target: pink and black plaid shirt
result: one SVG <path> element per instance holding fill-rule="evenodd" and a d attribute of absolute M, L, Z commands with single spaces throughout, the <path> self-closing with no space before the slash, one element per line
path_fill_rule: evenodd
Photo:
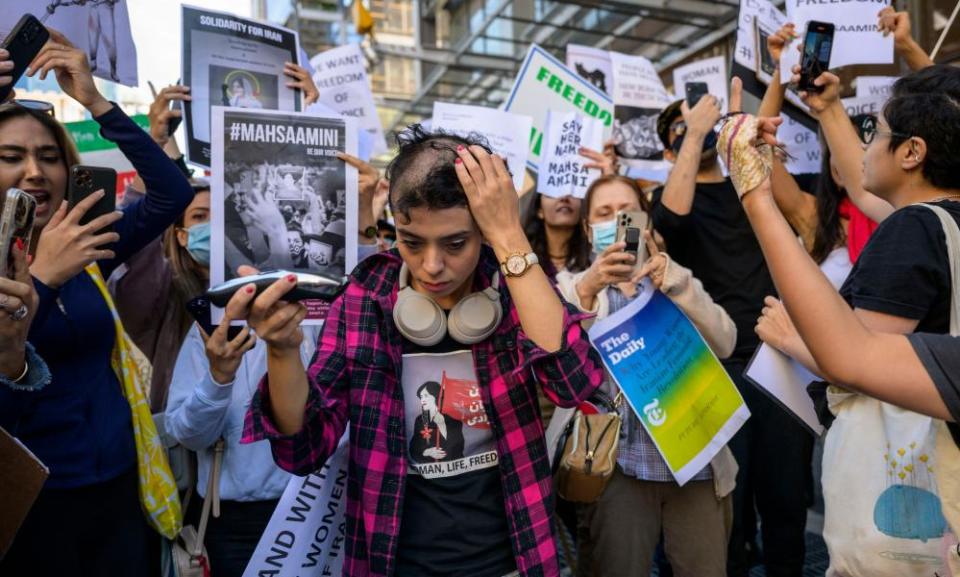
<path fill-rule="evenodd" d="M 278 466 L 303 476 L 319 469 L 335 449 L 346 427 L 350 424 L 349 469 L 344 576 L 393 576 L 399 535 L 407 466 L 403 397 L 399 379 L 402 365 L 402 338 L 391 319 L 401 261 L 395 250 L 368 258 L 357 267 L 344 294 L 333 303 L 308 374 L 310 388 L 302 431 L 289 437 L 279 433 L 272 422 L 267 378 L 262 382 L 247 414 L 243 442 L 269 439 Z M 603 380 L 603 368 L 579 322 L 584 317 L 569 306 L 564 311 L 562 348 L 551 354 L 536 346 L 523 332 L 508 290 L 501 290 L 502 309 L 508 312 L 494 336 L 472 347 L 483 402 L 497 443 L 501 478 L 512 546 L 519 573 L 525 577 L 558 576 L 559 570 L 553 535 L 553 497 L 551 473 L 535 387 L 539 382 L 552 400 L 561 407 L 573 407 L 590 396 Z M 473 288 L 484 289 L 499 266 L 492 251 L 484 247 Z"/>

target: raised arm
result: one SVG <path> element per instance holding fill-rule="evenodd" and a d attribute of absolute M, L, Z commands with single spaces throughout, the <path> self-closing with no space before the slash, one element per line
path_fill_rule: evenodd
<path fill-rule="evenodd" d="M 684 216 L 691 212 L 702 153 L 703 142 L 722 115 L 717 98 L 712 95 L 705 95 L 691 110 L 684 101 L 681 105 L 681 110 L 686 127 L 684 139 L 674 165 L 666 182 L 660 202 L 664 208 L 677 215 Z M 660 226 L 655 222 L 655 226 Z"/>
<path fill-rule="evenodd" d="M 913 38 L 909 13 L 905 11 L 899 13 L 892 7 L 888 6 L 878 13 L 878 29 L 885 37 L 892 33 L 894 37 L 894 46 L 896 52 L 912 71 L 916 71 L 934 64 L 927 54 Z"/>

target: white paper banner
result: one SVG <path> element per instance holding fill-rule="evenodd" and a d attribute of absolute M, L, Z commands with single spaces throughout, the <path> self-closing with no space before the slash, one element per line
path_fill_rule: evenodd
<path fill-rule="evenodd" d="M 614 122 L 613 137 L 618 155 L 625 165 L 654 170 L 667 164 L 662 158 L 663 147 L 656 131 L 656 122 L 661 110 L 670 103 L 670 97 L 652 63 L 644 57 L 610 52 L 614 77 Z"/>
<path fill-rule="evenodd" d="M 78 48 L 86 52 L 94 75 L 101 78 L 133 87 L 138 86 L 137 54 L 130 27 L 126 0 L 89 0 L 68 2 L 51 0 L 3 0 L 0 27 L 0 39 L 4 39 L 23 14 L 31 13 L 43 22 L 45 26 L 57 30 L 63 34 Z"/>
<path fill-rule="evenodd" d="M 836 26 L 830 61 L 830 70 L 853 64 L 890 64 L 894 62 L 893 35 L 885 37 L 877 29 L 878 13 L 890 3 L 884 0 L 832 0 L 829 4 L 813 0 L 787 0 L 787 19 L 794 24 L 802 42 L 807 22 L 811 20 L 832 23 Z M 800 62 L 800 53 L 794 49 L 784 51 L 781 61 L 781 79 L 787 82 L 792 74 L 792 67 Z"/>
<path fill-rule="evenodd" d="M 511 113 L 484 107 L 457 104 L 435 101 L 433 111 L 432 128 L 464 135 L 471 133 L 478 133 L 486 138 L 494 152 L 505 157 L 517 191 L 522 190 L 528 153 L 528 141 L 533 121 L 529 116 Z"/>
<path fill-rule="evenodd" d="M 887 99 L 881 96 L 873 96 L 869 97 L 859 97 L 840 99 L 849 117 L 852 117 L 859 114 L 870 114 L 875 116 L 879 116 Z"/>
<path fill-rule="evenodd" d="M 347 433 L 341 439 L 337 449 L 319 472 L 305 477 L 292 477 L 244 572 L 242 577 L 337 577 L 341 575 L 345 546 L 345 523 L 349 445 Z"/>
<path fill-rule="evenodd" d="M 319 102 L 326 105 L 341 114 L 357 118 L 360 129 L 365 131 L 373 137 L 372 155 L 384 154 L 388 151 L 383 131 L 371 91 L 370 84 L 364 65 L 364 57 L 359 45 L 353 43 L 320 53 L 309 60 L 314 69 L 313 79 L 319 91 Z"/>
<path fill-rule="evenodd" d="M 579 148 L 584 147 L 599 151 L 603 146 L 603 124 L 596 120 L 575 112 L 566 112 L 556 113 L 548 111 L 541 165 L 541 169 L 538 173 L 537 192 L 556 198 L 571 196 L 583 199 L 591 182 L 600 176 L 600 170 L 584 168 L 590 161 L 579 154 Z"/>
<path fill-rule="evenodd" d="M 613 70 L 609 51 L 588 46 L 569 44 L 566 49 L 566 61 L 567 67 L 608 95 L 612 95 L 613 89 Z"/>
<path fill-rule="evenodd" d="M 704 82 L 708 84 L 709 93 L 719 99 L 722 111 L 726 111 L 728 99 L 728 81 L 726 61 L 726 57 L 721 56 L 701 60 L 676 68 L 673 72 L 674 91 L 680 99 L 685 97 L 685 84 L 691 82 Z"/>
<path fill-rule="evenodd" d="M 817 134 L 809 129 L 786 114 L 782 114 L 784 121 L 780 127 L 777 135 L 778 139 L 785 144 L 786 149 L 790 156 L 786 163 L 786 169 L 791 174 L 819 174 L 821 170 L 822 151 Z"/>
<path fill-rule="evenodd" d="M 885 100 L 891 96 L 893 85 L 899 78 L 894 76 L 861 76 L 856 79 L 856 97 L 881 97 Z"/>
<path fill-rule="evenodd" d="M 540 162 L 547 111 L 579 111 L 590 117 L 596 118 L 604 124 L 604 137 L 608 135 L 613 123 L 613 102 L 607 94 L 579 76 L 539 46 L 533 45 L 527 55 L 503 109 L 508 112 L 529 116 L 532 120 L 532 127 L 529 134 L 529 152 L 527 163 L 530 170 L 537 171 Z"/>
<path fill-rule="evenodd" d="M 767 0 L 741 0 L 738 23 L 736 47 L 734 57 L 736 62 L 756 72 L 756 61 L 757 57 L 756 50 L 757 43 L 753 19 L 758 18 L 774 31 L 782 27 L 786 20 L 786 16 L 771 3 Z"/>

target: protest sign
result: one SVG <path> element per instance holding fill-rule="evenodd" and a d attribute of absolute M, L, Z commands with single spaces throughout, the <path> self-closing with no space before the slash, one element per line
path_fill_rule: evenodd
<path fill-rule="evenodd" d="M 567 67 L 605 93 L 611 96 L 613 89 L 613 75 L 611 59 L 608 51 L 593 47 L 574 44 L 568 44 L 566 50 L 566 63 Z"/>
<path fill-rule="evenodd" d="M 126 0 L 88 0 L 78 1 L 48 0 L 44 2 L 36 0 L 3 0 L 0 22 L 0 39 L 4 39 L 24 14 L 31 13 L 47 26 L 64 34 L 73 45 L 86 53 L 94 76 L 133 87 L 138 86 L 137 50 L 132 37 Z"/>
<path fill-rule="evenodd" d="M 862 114 L 869 114 L 875 116 L 879 116 L 887 99 L 885 96 L 869 96 L 865 97 L 857 97 L 840 99 L 849 117 L 851 117 Z"/>
<path fill-rule="evenodd" d="M 658 290 L 648 280 L 637 287 L 640 292 L 631 303 L 612 315 L 595 323 L 588 332 L 591 342 L 600 355 L 608 372 L 618 384 L 630 406 L 650 436 L 678 483 L 682 486 L 707 465 L 741 427 L 750 413 L 739 392 L 721 364 L 692 324 L 668 297 Z"/>
<path fill-rule="evenodd" d="M 741 0 L 740 5 L 734 61 L 756 73 L 758 55 L 755 21 L 759 20 L 768 34 L 777 30 L 786 23 L 786 16 L 768 0 Z M 765 40 L 759 46 L 765 46 Z"/>
<path fill-rule="evenodd" d="M 817 174 L 821 173 L 822 150 L 817 133 L 811 130 L 788 114 L 782 114 L 783 122 L 778 130 L 777 139 L 784 143 L 786 150 L 789 155 L 785 164 L 787 171 L 791 174 Z"/>
<path fill-rule="evenodd" d="M 301 110 L 299 91 L 286 86 L 288 79 L 283 73 L 284 62 L 298 62 L 299 40 L 297 33 L 289 29 L 225 13 L 206 10 L 183 5 L 182 10 L 182 79 L 184 84 L 190 86 L 192 99 L 183 102 L 184 124 L 186 128 L 187 159 L 192 163 L 211 168 L 211 106 L 218 105 L 229 107 L 289 111 Z"/>
<path fill-rule="evenodd" d="M 340 576 L 345 552 L 345 535 L 349 442 L 346 433 L 333 454 L 319 471 L 306 477 L 292 476 L 244 572 L 242 577 L 303 577 Z"/>
<path fill-rule="evenodd" d="M 673 72 L 674 91 L 680 99 L 685 97 L 685 84 L 691 82 L 704 82 L 708 84 L 709 93 L 719 99 L 721 111 L 726 111 L 728 96 L 728 88 L 729 80 L 727 74 L 726 58 L 721 56 L 701 60 L 676 68 Z"/>
<path fill-rule="evenodd" d="M 494 152 L 504 157 L 512 174 L 514 185 L 518 192 L 522 191 L 529 147 L 528 142 L 533 121 L 529 116 L 483 107 L 435 101 L 433 109 L 432 128 L 463 135 L 474 133 L 485 137 Z"/>
<path fill-rule="evenodd" d="M 538 174 L 537 192 L 549 196 L 559 198 L 566 196 L 585 198 L 588 185 L 600 175 L 599 169 L 587 169 L 584 165 L 591 162 L 579 153 L 580 148 L 584 147 L 599 151 L 603 148 L 603 127 L 600 122 L 577 112 L 568 112 L 556 113 L 548 111 L 546 128 L 544 134 L 544 149 L 541 164 L 543 168 Z"/>
<path fill-rule="evenodd" d="M 893 85 L 899 77 L 892 76 L 861 76 L 856 79 L 856 97 L 881 97 L 885 100 L 891 96 Z"/>
<path fill-rule="evenodd" d="M 666 164 L 662 159 L 663 147 L 656 130 L 656 122 L 660 113 L 670 102 L 670 98 L 656 70 L 650 61 L 643 57 L 611 52 L 614 81 L 613 100 L 615 105 L 614 110 L 613 138 L 617 154 L 625 165 L 648 169 L 658 168 Z"/>
<path fill-rule="evenodd" d="M 120 150 L 116 143 L 103 137 L 100 131 L 101 127 L 99 123 L 94 120 L 83 120 L 85 121 L 69 122 L 64 124 L 80 154 L 81 162 L 85 165 L 108 167 L 117 171 L 117 183 L 116 192 L 118 196 L 117 201 L 121 200 L 127 185 L 133 182 L 136 176 L 136 171 Z M 132 120 L 146 131 L 150 131 L 148 115 L 132 115 Z"/>
<path fill-rule="evenodd" d="M 894 35 L 885 36 L 878 31 L 878 13 L 890 3 L 886 0 L 833 0 L 829 3 L 818 0 L 787 0 L 786 6 L 787 20 L 794 23 L 801 42 L 808 21 L 813 20 L 835 24 L 835 29 L 829 67 L 834 69 L 853 64 L 890 64 L 894 62 Z M 792 75 L 792 67 L 800 63 L 800 53 L 795 50 L 784 50 L 781 60 L 781 80 L 787 83 Z"/>
<path fill-rule="evenodd" d="M 535 44 L 530 48 L 504 106 L 504 111 L 530 116 L 532 120 L 529 142 L 529 154 L 526 165 L 535 173 L 539 167 L 547 112 L 580 111 L 586 116 L 599 120 L 604 126 L 604 138 L 608 135 L 613 123 L 613 103 L 609 96 L 576 74 L 547 52 Z"/>
<path fill-rule="evenodd" d="M 360 129 L 366 131 L 373 139 L 372 155 L 387 153 L 388 149 L 371 91 L 370 84 L 364 65 L 364 58 L 359 45 L 353 43 L 323 52 L 309 60 L 314 69 L 312 77 L 319 91 L 319 102 L 344 115 L 357 118 Z"/>
<path fill-rule="evenodd" d="M 351 118 L 220 107 L 212 108 L 214 137 L 213 142 L 211 196 L 211 287 L 236 277 L 238 266 L 249 265 L 261 270 L 284 270 L 319 273 L 340 278 L 354 268 L 357 260 L 357 171 L 335 156 L 338 151 L 356 155 L 357 121 Z M 321 324 L 327 307 L 308 301 L 308 314 L 304 324 Z M 213 307 L 213 323 L 218 323 L 222 317 L 222 309 Z"/>

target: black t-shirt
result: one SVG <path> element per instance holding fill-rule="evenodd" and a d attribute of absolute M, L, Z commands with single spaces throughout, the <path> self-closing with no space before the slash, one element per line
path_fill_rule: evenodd
<path fill-rule="evenodd" d="M 716 303 L 725 309 L 737 326 L 737 345 L 734 355 L 738 357 L 750 357 L 759 343 L 754 327 L 763 307 L 763 301 L 766 296 L 775 296 L 776 292 L 759 245 L 731 181 L 728 179 L 719 183 L 697 183 L 691 213 L 681 216 L 672 212 L 661 203 L 663 187 L 654 192 L 652 216 L 653 225 L 666 241 L 667 251 L 676 262 L 690 269 Z"/>
<path fill-rule="evenodd" d="M 960 337 L 922 333 L 907 335 L 910 342 L 941 396 L 947 408 L 957 423 L 948 423 L 948 427 L 955 441 L 960 446 L 960 411 Z"/>
<path fill-rule="evenodd" d="M 939 218 L 930 209 L 919 206 L 909 206 L 896 211 L 880 224 L 863 251 L 841 290 L 841 294 L 852 307 L 920 321 L 915 331 L 940 334 L 949 332 L 950 308 L 952 285 L 950 278 L 950 267 L 945 238 Z M 960 224 L 960 202 L 943 201 L 937 204 L 947 210 Z"/>
<path fill-rule="evenodd" d="M 404 397 L 406 433 L 408 440 L 408 468 L 397 559 L 397 576 L 455 576 L 500 577 L 514 571 L 516 567 L 511 545 L 495 442 L 480 393 L 470 348 L 447 337 L 436 346 L 424 348 L 404 340 L 401 382 Z"/>

